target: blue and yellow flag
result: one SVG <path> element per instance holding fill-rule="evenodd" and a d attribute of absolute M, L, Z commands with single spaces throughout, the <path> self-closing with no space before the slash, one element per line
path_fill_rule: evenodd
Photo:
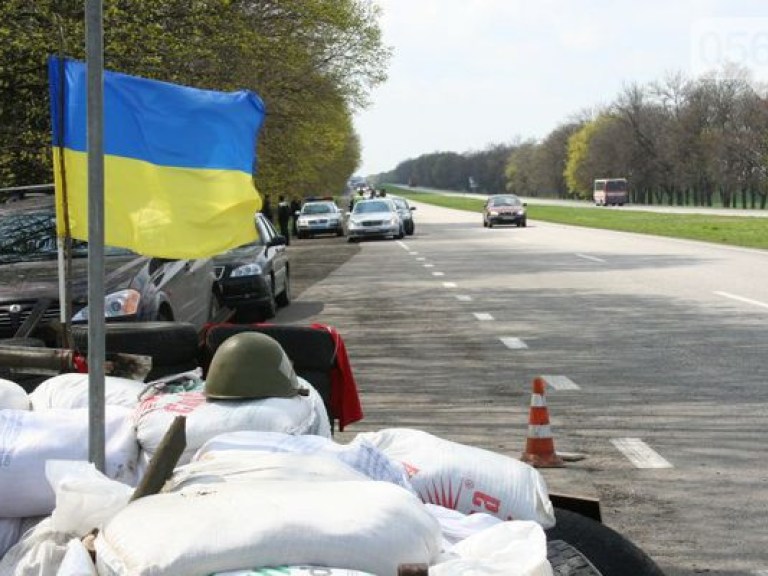
<path fill-rule="evenodd" d="M 143 255 L 170 258 L 197 258 L 211 256 L 257 239 L 254 217 L 262 202 L 251 179 L 256 160 L 256 139 L 265 115 L 263 102 L 256 94 L 246 91 L 226 93 L 197 89 L 104 71 L 104 186 L 105 244 L 131 249 Z M 64 187 L 66 178 L 66 194 L 71 235 L 80 240 L 88 240 L 87 145 L 86 107 L 87 93 L 86 65 L 75 60 L 50 58 L 49 63 L 57 217 L 60 235 L 64 229 Z"/>

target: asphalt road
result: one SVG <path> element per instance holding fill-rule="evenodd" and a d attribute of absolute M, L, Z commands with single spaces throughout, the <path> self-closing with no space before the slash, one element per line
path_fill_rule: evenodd
<path fill-rule="evenodd" d="M 768 420 L 768 252 L 528 221 L 528 228 L 483 228 L 477 215 L 417 203 L 416 234 L 401 241 L 368 241 L 355 246 L 336 238 L 296 241 L 290 246 L 296 300 L 275 319 L 283 323 L 320 322 L 336 326 L 347 342 L 366 417 L 336 437 L 345 442 L 359 432 L 389 427 L 411 427 L 518 457 L 525 445 L 532 378 L 544 374 L 550 383 L 546 395 L 557 451 L 584 453 L 586 458 L 562 471 L 544 473 L 549 482 L 600 496 L 605 523 L 628 536 L 654 558 L 668 575 L 768 575 L 768 469 L 765 425 Z"/>

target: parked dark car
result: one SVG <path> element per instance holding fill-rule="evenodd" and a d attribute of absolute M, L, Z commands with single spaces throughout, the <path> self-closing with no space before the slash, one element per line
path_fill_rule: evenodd
<path fill-rule="evenodd" d="M 492 227 L 497 224 L 512 225 L 523 227 L 527 226 L 526 205 L 519 197 L 513 194 L 491 195 L 485 203 L 483 210 L 483 227 Z"/>
<path fill-rule="evenodd" d="M 407 235 L 413 235 L 415 231 L 415 223 L 414 223 L 412 211 L 416 210 L 416 206 L 411 206 L 405 198 L 394 196 L 388 196 L 392 199 L 403 222 L 405 233 Z"/>
<path fill-rule="evenodd" d="M 23 337 L 39 338 L 48 346 L 60 346 L 59 316 L 60 312 L 58 262 L 54 204 L 52 196 L 39 196 L 0 204 L 0 339 L 21 337 L 19 329 L 23 327 Z M 108 322 L 170 320 L 190 323 L 200 329 L 217 310 L 217 302 L 213 292 L 214 279 L 213 266 L 211 259 L 189 260 L 170 260 L 144 257 L 125 249 L 105 246 L 105 311 Z M 72 303 L 73 324 L 86 323 L 88 319 L 87 298 L 88 247 L 86 242 L 73 240 L 71 253 Z M 40 318 L 35 324 L 30 318 L 32 314 Z"/>
<path fill-rule="evenodd" d="M 277 306 L 287 306 L 291 301 L 290 282 L 290 265 L 286 250 L 286 238 L 278 233 L 270 222 L 261 214 L 257 214 L 255 223 L 259 236 L 258 240 L 231 250 L 214 258 L 214 263 L 217 282 L 217 291 L 224 305 L 235 311 L 238 319 L 244 320 L 273 318 L 276 313 Z"/>

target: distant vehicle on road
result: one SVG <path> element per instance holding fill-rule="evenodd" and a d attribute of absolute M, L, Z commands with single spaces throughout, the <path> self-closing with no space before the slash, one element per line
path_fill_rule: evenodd
<path fill-rule="evenodd" d="M 415 231 L 415 223 L 414 223 L 412 211 L 417 209 L 415 206 L 410 206 L 406 198 L 395 196 L 389 196 L 395 204 L 395 205 L 404 225 L 404 230 L 406 235 L 413 235 Z"/>
<path fill-rule="evenodd" d="M 321 234 L 335 234 L 338 236 L 344 236 L 343 219 L 343 213 L 331 199 L 324 201 L 314 201 L 306 202 L 298 213 L 297 228 L 298 238 L 303 239 L 312 237 Z"/>
<path fill-rule="evenodd" d="M 623 178 L 616 178 L 612 179 L 596 179 L 594 182 L 593 195 L 593 199 L 596 206 L 616 205 L 623 206 L 628 200 L 628 189 L 627 180 Z"/>
<path fill-rule="evenodd" d="M 349 217 L 347 228 L 348 242 L 355 242 L 362 238 L 380 237 L 381 238 L 388 237 L 400 239 L 405 236 L 404 224 L 393 201 L 389 197 L 357 201 Z"/>
<path fill-rule="evenodd" d="M 217 287 L 218 292 L 224 305 L 235 311 L 238 320 L 268 319 L 274 317 L 278 306 L 287 306 L 291 300 L 289 259 L 286 253 L 286 238 L 278 233 L 274 227 L 260 212 L 255 223 L 260 237 L 255 241 L 233 249 L 214 257 Z"/>
<path fill-rule="evenodd" d="M 19 337 L 20 329 L 24 337 L 36 338 L 49 346 L 60 346 L 57 328 L 60 312 L 55 211 L 52 195 L 26 198 L 0 205 L 0 339 Z M 217 311 L 217 302 L 213 291 L 214 279 L 213 265 L 211 259 L 189 260 L 173 260 L 144 257 L 126 249 L 104 246 L 105 283 L 105 312 L 107 322 L 170 321 L 188 322 L 200 329 Z M 72 240 L 72 323 L 88 322 L 87 283 L 88 246 L 85 241 Z"/>
<path fill-rule="evenodd" d="M 513 194 L 502 194 L 489 196 L 483 208 L 483 226 L 491 228 L 495 225 L 515 225 L 519 227 L 527 227 L 526 204 L 517 196 Z"/>

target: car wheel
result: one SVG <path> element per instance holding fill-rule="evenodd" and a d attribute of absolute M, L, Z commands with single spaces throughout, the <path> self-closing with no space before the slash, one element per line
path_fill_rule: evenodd
<path fill-rule="evenodd" d="M 289 268 L 286 268 L 286 272 L 284 288 L 281 293 L 277 295 L 276 300 L 277 306 L 284 307 L 289 305 L 292 299 L 290 277 L 290 272 Z"/>
<path fill-rule="evenodd" d="M 406 227 L 406 234 L 409 235 L 413 235 L 415 231 L 415 226 L 413 222 L 414 221 L 409 221 Z"/>
<path fill-rule="evenodd" d="M 344 232 L 343 229 L 338 229 L 336 232 L 336 236 L 338 237 L 342 237 L 344 236 Z"/>
<path fill-rule="evenodd" d="M 355 243 L 359 240 L 357 238 L 349 237 L 348 238 L 348 243 Z"/>
<path fill-rule="evenodd" d="M 273 318 L 276 314 L 277 310 L 277 304 L 275 294 L 274 279 L 272 279 L 269 288 L 269 292 L 267 302 L 263 305 L 261 309 L 261 313 L 262 319 L 269 319 Z"/>
<path fill-rule="evenodd" d="M 488 222 L 488 228 L 493 228 L 493 223 L 490 219 Z"/>
<path fill-rule="evenodd" d="M 527 227 L 527 219 L 523 218 L 518 224 L 518 227 Z"/>
<path fill-rule="evenodd" d="M 639 576 L 662 576 L 662 572 L 652 559 L 625 537 L 612 529 L 596 521 L 569 510 L 555 508 L 556 525 L 546 531 L 548 541 L 562 540 L 575 548 L 584 555 L 602 576 L 621 576 L 627 574 Z"/>
<path fill-rule="evenodd" d="M 401 226 L 398 233 L 395 238 L 397 239 L 401 239 L 404 238 L 405 234 L 404 228 Z"/>
<path fill-rule="evenodd" d="M 152 357 L 152 369 L 146 379 L 147 381 L 171 374 L 194 369 L 198 364 L 198 334 L 193 324 L 181 322 L 148 321 L 150 322 L 107 323 L 105 327 L 105 351 L 110 352 L 118 352 L 141 355 L 148 355 Z M 88 325 L 73 325 L 72 330 L 73 341 L 78 350 L 87 355 L 88 337 Z"/>

